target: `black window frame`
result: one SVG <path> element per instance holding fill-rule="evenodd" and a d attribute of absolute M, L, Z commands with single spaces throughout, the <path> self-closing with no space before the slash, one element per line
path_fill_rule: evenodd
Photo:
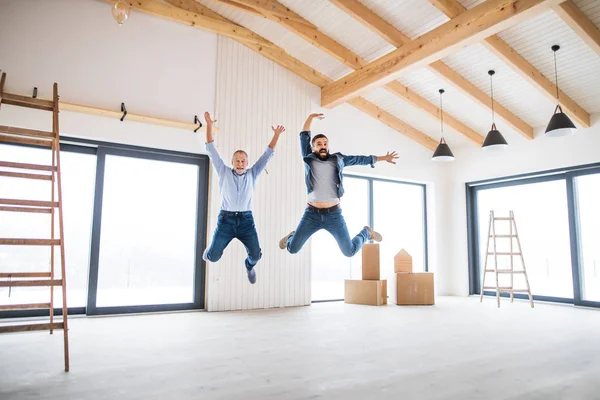
<path fill-rule="evenodd" d="M 479 230 L 477 192 L 481 190 L 561 180 L 565 180 L 565 187 L 567 198 L 569 235 L 570 239 L 571 259 L 571 265 L 573 280 L 573 299 L 550 296 L 533 295 L 533 299 L 537 301 L 543 301 L 572 304 L 580 306 L 600 308 L 600 302 L 596 301 L 584 300 L 581 292 L 583 275 L 579 221 L 580 221 L 577 198 L 576 177 L 594 174 L 600 174 L 600 163 L 593 163 L 562 168 L 469 182 L 465 183 L 466 197 L 466 204 L 468 251 L 469 295 L 481 295 L 481 278 L 479 260 Z M 515 293 L 514 298 L 529 299 L 527 294 Z M 484 291 L 484 296 L 495 295 L 495 291 Z M 509 297 L 509 293 L 501 293 L 500 297 Z"/>
<path fill-rule="evenodd" d="M 206 246 L 209 197 L 209 158 L 206 154 L 191 153 L 140 146 L 72 137 L 60 136 L 60 151 L 87 154 L 92 154 L 96 156 L 96 169 L 91 240 L 90 249 L 90 261 L 88 273 L 88 290 L 87 303 L 85 307 L 68 307 L 68 315 L 101 315 L 190 310 L 205 310 L 206 262 L 201 258 Z M 195 260 L 194 289 L 194 301 L 190 303 L 130 306 L 106 307 L 96 307 L 96 302 L 100 237 L 101 227 L 102 197 L 104 181 L 104 168 L 106 155 L 116 155 L 153 160 L 177 162 L 199 166 L 197 197 L 196 245 Z M 9 310 L 0 312 L 0 319 L 11 318 L 21 318 L 49 316 L 49 310 Z M 55 307 L 54 315 L 62 315 L 62 308 Z M 39 146 L 16 144 L 9 144 L 23 147 L 41 148 Z"/>

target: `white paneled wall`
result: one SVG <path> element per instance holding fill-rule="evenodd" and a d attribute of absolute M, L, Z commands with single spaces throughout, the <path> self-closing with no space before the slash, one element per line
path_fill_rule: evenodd
<path fill-rule="evenodd" d="M 281 137 L 266 171 L 259 177 L 255 191 L 253 211 L 263 255 L 256 268 L 259 277 L 255 286 L 248 283 L 244 264 L 246 253 L 242 244 L 236 239 L 229 245 L 220 261 L 216 263 L 207 263 L 207 311 L 217 311 L 310 305 L 310 241 L 299 254 L 291 255 L 278 247 L 278 240 L 295 228 L 303 212 L 306 201 L 306 192 L 299 143 L 299 133 L 308 114 L 318 108 L 320 93 L 319 89 L 244 46 L 223 36 L 218 38 L 216 109 L 213 116 L 220 130 L 215 139 L 217 149 L 228 164 L 235 149 L 243 149 L 248 153 L 250 166 L 264 151 L 272 136 L 271 125 L 282 124 L 288 129 Z M 220 206 L 220 197 L 216 173 L 211 171 L 209 226 L 208 241 L 212 239 Z"/>

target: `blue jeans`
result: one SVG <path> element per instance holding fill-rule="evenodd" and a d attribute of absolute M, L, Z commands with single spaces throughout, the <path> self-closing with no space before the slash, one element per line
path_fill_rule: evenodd
<path fill-rule="evenodd" d="M 349 233 L 343 216 L 340 208 L 325 214 L 320 214 L 308 208 L 307 208 L 294 234 L 288 238 L 287 245 L 287 250 L 293 254 L 299 252 L 309 237 L 319 230 L 324 229 L 331 233 L 336 240 L 341 251 L 346 257 L 351 257 L 358 252 L 369 238 L 369 234 L 367 230 L 363 228 L 353 239 L 350 239 Z"/>
<path fill-rule="evenodd" d="M 251 270 L 261 258 L 262 254 L 254 221 L 252 211 L 232 212 L 221 210 L 218 217 L 217 227 L 214 233 L 211 244 L 206 250 L 204 254 L 205 259 L 212 262 L 217 262 L 222 256 L 224 250 L 235 237 L 242 242 L 246 249 L 248 256 L 245 261 L 246 270 Z"/>

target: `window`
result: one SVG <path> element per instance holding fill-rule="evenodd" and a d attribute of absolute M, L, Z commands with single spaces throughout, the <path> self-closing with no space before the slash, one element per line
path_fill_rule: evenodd
<path fill-rule="evenodd" d="M 597 206 L 600 202 L 600 164 L 573 167 L 521 176 L 499 178 L 493 181 L 467 183 L 467 207 L 468 211 L 470 294 L 481 293 L 481 279 L 484 266 L 488 231 L 489 211 L 494 210 L 498 216 L 507 216 L 509 209 L 514 211 L 520 241 L 534 299 L 570 303 L 587 306 L 600 307 L 600 255 L 597 244 L 600 239 L 600 213 Z M 509 251 L 507 239 L 497 239 L 507 241 L 496 250 Z M 507 257 L 498 264 L 500 268 L 507 267 Z M 486 286 L 495 286 L 495 282 L 488 283 L 486 277 Z M 514 296 L 525 298 L 521 293 Z M 518 282 L 515 275 L 515 289 Z"/>
<path fill-rule="evenodd" d="M 96 160 L 95 155 L 70 151 L 67 145 L 61 152 L 61 162 L 64 221 L 64 228 L 67 280 L 68 307 L 82 307 L 86 306 L 92 216 Z M 37 272 L 50 271 L 50 248 L 45 246 L 0 246 L 0 272 Z M 13 238 L 32 238 L 45 239 L 50 238 L 51 216 L 47 214 L 0 212 L 0 237 Z M 0 197 L 25 200 L 51 200 L 51 182 L 43 181 L 0 177 Z M 51 163 L 51 150 L 20 146 L 0 145 L 0 160 L 47 165 Z M 49 302 L 49 289 L 42 287 L 17 287 L 13 288 L 0 288 L 0 305 Z M 55 251 L 55 275 L 57 279 L 61 276 L 59 251 Z M 57 287 L 54 291 L 54 302 L 59 308 L 62 301 L 62 291 Z M 60 237 L 58 218 L 55 220 L 55 237 Z"/>
<path fill-rule="evenodd" d="M 204 263 L 201 258 L 206 236 L 206 216 L 208 201 L 208 156 L 162 151 L 66 138 L 62 141 L 85 143 L 85 145 L 61 144 L 61 171 L 63 198 L 65 254 L 69 311 L 89 314 L 156 311 L 200 308 L 204 307 Z M 50 249 L 46 246 L 0 246 L 0 272 L 41 272 L 50 270 Z M 0 237 L 15 238 L 50 238 L 51 218 L 49 214 L 23 213 L 0 211 Z M 0 198 L 31 200 L 51 200 L 51 186 L 48 181 L 0 177 Z M 51 150 L 28 146 L 0 145 L 0 160 L 4 161 L 51 165 Z M 0 305 L 49 302 L 49 289 L 43 287 L 0 288 Z M 24 317 L 48 314 L 48 310 L 0 311 L 0 317 Z M 60 288 L 54 288 L 55 310 L 61 309 L 62 295 Z M 55 277 L 60 279 L 60 251 L 55 251 Z M 59 225 L 56 217 L 54 237 L 59 237 Z"/>
<path fill-rule="evenodd" d="M 600 174 L 575 177 L 577 192 L 577 196 L 579 216 L 579 224 L 581 239 L 581 254 L 582 282 L 582 295 L 584 300 L 596 301 L 600 301 L 600 245 L 600 210 L 598 205 L 600 204 Z"/>
<path fill-rule="evenodd" d="M 190 303 L 194 301 L 195 243 L 198 166 L 194 165 L 112 155 L 107 155 L 105 161 L 99 260 L 98 269 L 97 307 L 157 304 Z"/>
<path fill-rule="evenodd" d="M 413 256 L 413 270 L 418 271 L 426 271 L 425 186 L 422 185 L 347 175 L 343 178 L 345 193 L 341 200 L 342 210 L 351 237 L 355 236 L 365 225 L 372 226 L 374 230 L 380 232 L 384 238 L 380 245 L 380 261 L 381 279 L 388 279 L 393 273 L 394 255 L 403 248 Z M 344 256 L 340 251 L 335 240 L 328 232 L 321 230 L 311 238 L 312 276 L 312 301 L 339 300 L 344 298 L 344 279 L 362 279 L 362 251 L 349 258 Z"/>
<path fill-rule="evenodd" d="M 573 288 L 568 218 L 567 199 L 564 179 L 552 181 L 478 190 L 477 195 L 479 229 L 479 256 L 480 276 L 482 276 L 487 254 L 486 247 L 488 236 L 490 211 L 494 211 L 496 217 L 508 217 L 509 211 L 513 211 L 532 294 L 569 299 L 573 297 Z M 510 238 L 496 238 L 497 252 L 510 252 Z M 509 221 L 497 221 L 495 224 L 496 234 L 509 234 Z M 510 256 L 498 256 L 498 269 L 510 269 Z M 523 276 L 515 275 L 514 288 L 526 288 Z M 495 275 L 488 273 L 486 279 L 486 286 L 495 286 Z M 522 264 L 519 257 L 513 257 L 515 270 L 520 270 Z M 517 241 L 513 238 L 513 251 L 517 252 Z M 493 255 L 488 260 L 488 266 L 493 266 Z M 493 242 L 490 238 L 489 251 L 493 251 Z M 508 279 L 510 275 L 499 277 Z"/>

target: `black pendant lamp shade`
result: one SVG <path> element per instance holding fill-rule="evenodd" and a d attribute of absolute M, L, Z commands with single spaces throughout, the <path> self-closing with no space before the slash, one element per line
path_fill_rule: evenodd
<path fill-rule="evenodd" d="M 504 148 L 508 146 L 508 143 L 502 135 L 496 128 L 495 124 L 493 124 L 491 129 L 488 133 L 486 137 L 482 146 L 482 150 L 487 150 L 493 148 Z"/>
<path fill-rule="evenodd" d="M 548 125 L 545 132 L 546 136 L 553 137 L 558 137 L 570 135 L 572 133 L 577 129 L 576 127 L 566 114 L 562 112 L 560 105 L 556 106 L 554 115 L 552 116 Z"/>
<path fill-rule="evenodd" d="M 444 138 L 442 138 L 432 157 L 434 161 L 446 162 L 454 160 L 454 156 L 450 148 L 447 143 L 446 143 Z"/>
<path fill-rule="evenodd" d="M 504 148 L 508 146 L 507 142 L 500 132 L 496 127 L 494 120 L 494 105 L 493 88 L 492 77 L 495 73 L 494 69 L 487 72 L 490 76 L 491 90 L 492 114 L 492 125 L 491 129 L 488 133 L 482 145 L 482 149 L 488 151 L 486 150 L 499 149 Z"/>
<path fill-rule="evenodd" d="M 570 135 L 575 132 L 577 128 L 566 114 L 562 110 L 559 104 L 555 108 L 554 114 L 551 118 L 545 131 L 545 135 L 551 137 L 558 137 Z M 556 89 L 557 103 L 559 103 L 559 93 L 556 60 L 556 53 L 561 47 L 555 44 L 552 48 L 554 54 Z"/>
<path fill-rule="evenodd" d="M 441 127 L 442 137 L 439 144 L 436 149 L 432 157 L 432 161 L 445 162 L 454 161 L 454 156 L 443 136 L 443 113 L 442 94 L 444 93 L 444 89 L 439 89 L 440 97 L 440 105 Z"/>

